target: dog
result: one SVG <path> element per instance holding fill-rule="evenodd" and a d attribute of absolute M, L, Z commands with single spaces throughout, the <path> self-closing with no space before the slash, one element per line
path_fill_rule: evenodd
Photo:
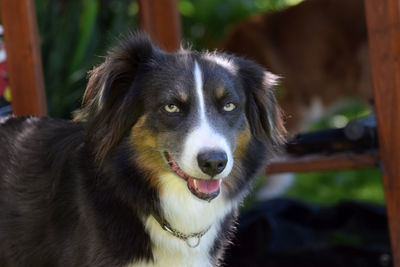
<path fill-rule="evenodd" d="M 276 77 L 255 63 L 235 56 L 213 52 L 194 52 L 183 48 L 175 53 L 167 53 L 156 47 L 145 34 L 135 33 L 121 39 L 108 53 L 103 63 L 91 71 L 81 107 L 73 121 L 42 117 L 8 117 L 2 119 L 0 131 L 0 260 L 1 266 L 177 266 L 217 266 L 222 262 L 224 250 L 232 235 L 239 205 L 250 188 L 253 179 L 284 140 L 285 132 L 280 110 L 273 93 Z"/>

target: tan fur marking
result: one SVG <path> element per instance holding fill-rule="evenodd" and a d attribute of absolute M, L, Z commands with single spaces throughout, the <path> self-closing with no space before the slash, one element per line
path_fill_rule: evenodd
<path fill-rule="evenodd" d="M 246 122 L 246 126 L 244 130 L 240 132 L 238 137 L 237 140 L 237 144 L 236 149 L 234 153 L 234 158 L 243 158 L 247 148 L 249 142 L 251 137 L 251 133 L 247 123 Z"/>
<path fill-rule="evenodd" d="M 188 94 L 186 92 L 182 91 L 178 91 L 178 93 L 182 101 L 183 102 L 187 102 L 188 100 Z"/>
<path fill-rule="evenodd" d="M 229 178 L 224 180 L 223 182 L 228 192 L 233 191 L 237 185 L 238 180 L 243 179 L 241 178 L 243 174 L 243 172 L 242 174 L 243 168 L 242 161 L 245 156 L 246 151 L 248 146 L 248 144 L 251 138 L 251 134 L 249 126 L 247 122 L 246 123 L 245 129 L 240 132 L 237 139 L 236 148 L 234 152 L 234 158 L 235 162 L 234 164 Z"/>
<path fill-rule="evenodd" d="M 132 145 L 137 153 L 135 153 L 135 162 L 139 164 L 140 167 L 151 173 L 150 177 L 152 185 L 158 188 L 159 184 L 158 179 L 161 173 L 168 172 L 170 167 L 167 165 L 162 157 L 161 151 L 157 151 L 157 136 L 144 126 L 146 120 L 146 116 L 142 116 L 131 130 L 130 137 L 130 141 Z"/>
<path fill-rule="evenodd" d="M 143 127 L 143 126 L 145 123 L 147 119 L 146 115 L 144 115 L 140 117 L 132 129 L 139 128 Z"/>
<path fill-rule="evenodd" d="M 224 88 L 220 87 L 218 87 L 216 91 L 216 95 L 218 99 L 222 98 L 224 94 L 225 90 Z"/>

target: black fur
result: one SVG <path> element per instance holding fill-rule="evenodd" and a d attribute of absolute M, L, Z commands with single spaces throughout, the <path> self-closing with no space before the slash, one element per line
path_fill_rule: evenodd
<path fill-rule="evenodd" d="M 182 124 L 183 119 L 170 118 L 157 122 L 157 114 L 151 115 L 158 95 L 163 94 L 163 87 L 181 77 L 184 83 L 187 76 L 179 76 L 185 69 L 185 64 L 192 64 L 196 58 L 205 69 L 210 65 L 197 53 L 168 54 L 153 46 L 147 37 L 140 35 L 132 35 L 121 41 L 108 55 L 104 63 L 92 71 L 82 108 L 75 121 L 33 117 L 9 117 L 1 120 L 0 131 L 0 265 L 5 267 L 32 266 L 122 266 L 140 260 L 153 260 L 152 243 L 140 218 L 160 213 L 160 206 L 157 186 L 151 183 L 154 173 L 135 161 L 139 152 L 131 143 L 130 132 L 141 116 L 147 113 L 152 120 L 143 126 L 155 133 L 160 127 L 173 133 L 172 129 L 186 130 Z M 274 146 L 281 142 L 284 130 L 271 88 L 271 84 L 265 84 L 265 71 L 252 62 L 225 55 L 239 67 L 238 77 L 230 77 L 221 70 L 210 72 L 209 77 L 221 73 L 227 80 L 232 79 L 232 89 L 243 95 L 243 112 L 227 117 L 230 121 L 226 124 L 230 131 L 242 129 L 247 119 L 252 133 L 244 158 L 240 159 L 242 168 L 232 175 L 229 198 L 236 198 L 247 190 L 258 169 L 262 167 Z M 236 215 L 236 211 L 225 218 L 220 232 L 210 253 L 217 263 L 221 259 L 224 248 L 228 242 Z M 179 143 L 181 137 L 175 133 L 175 137 Z M 221 119 L 215 123 L 226 123 Z"/>

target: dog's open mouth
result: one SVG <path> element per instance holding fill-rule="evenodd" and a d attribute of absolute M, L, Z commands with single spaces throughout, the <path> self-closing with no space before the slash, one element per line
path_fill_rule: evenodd
<path fill-rule="evenodd" d="M 174 159 L 165 151 L 165 156 L 171 168 L 176 174 L 182 178 L 187 182 L 187 186 L 191 193 L 200 199 L 210 201 L 219 195 L 220 191 L 220 187 L 221 181 L 220 179 L 208 179 L 210 180 L 195 178 L 190 176 L 183 172 L 178 165 Z"/>

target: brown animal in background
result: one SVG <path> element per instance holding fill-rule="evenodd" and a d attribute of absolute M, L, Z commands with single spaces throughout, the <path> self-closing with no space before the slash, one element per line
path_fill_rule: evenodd
<path fill-rule="evenodd" d="M 295 133 L 307 124 L 315 111 L 324 107 L 329 107 L 343 97 L 358 97 L 366 101 L 372 96 L 368 54 L 367 34 L 365 21 L 363 0 L 306 0 L 300 4 L 275 13 L 256 15 L 238 24 L 224 42 L 222 47 L 225 51 L 248 57 L 256 61 L 273 72 L 281 75 L 283 87 L 280 96 L 280 104 L 288 116 L 287 127 L 291 133 Z"/>

